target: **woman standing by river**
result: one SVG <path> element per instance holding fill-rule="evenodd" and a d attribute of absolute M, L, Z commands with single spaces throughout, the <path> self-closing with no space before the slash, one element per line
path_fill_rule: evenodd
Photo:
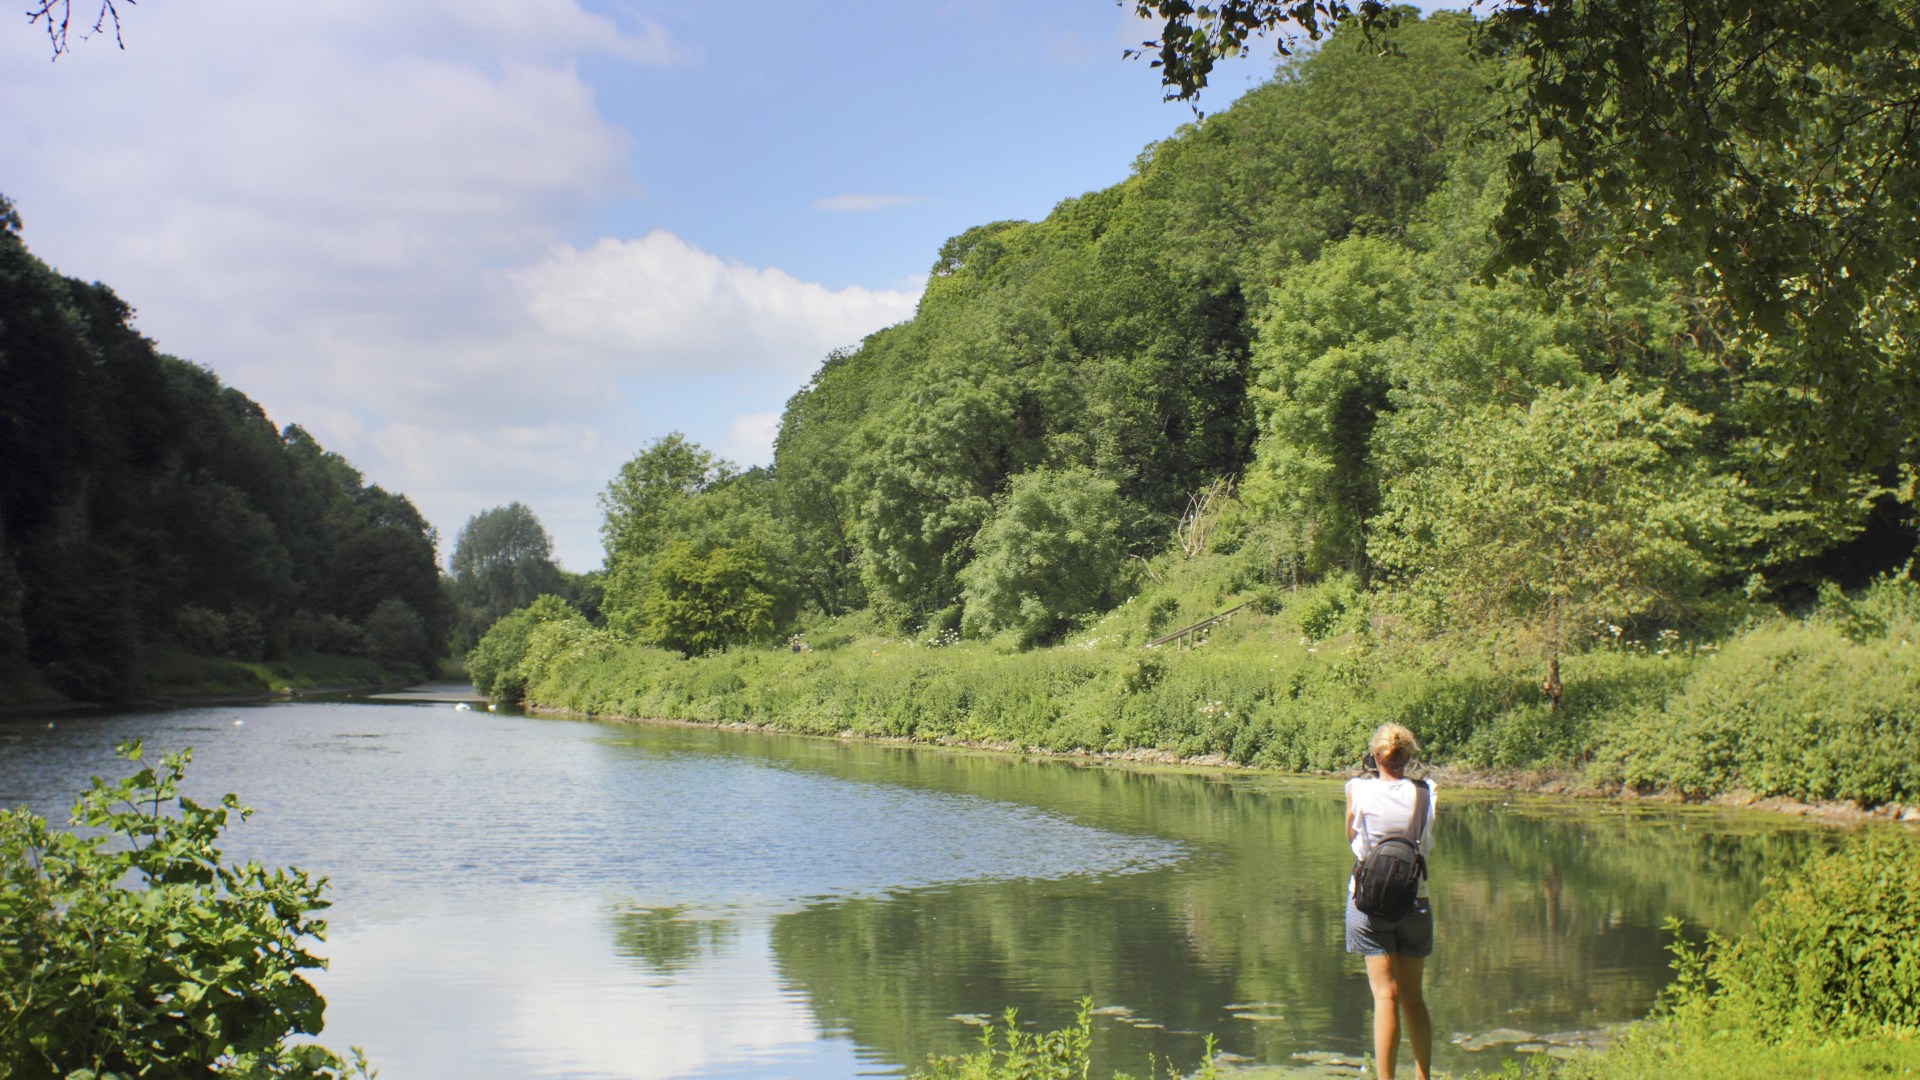
<path fill-rule="evenodd" d="M 1346 950 L 1363 955 L 1374 1002 L 1374 1045 L 1378 1077 L 1388 1080 L 1394 1075 L 1400 1028 L 1403 1021 L 1414 1056 L 1417 1080 L 1428 1080 L 1431 1057 L 1431 1023 L 1423 992 L 1424 965 L 1433 948 L 1432 916 L 1423 872 L 1411 912 L 1396 920 L 1367 914 L 1355 907 L 1351 878 L 1345 916 Z M 1431 852 L 1433 801 L 1430 781 L 1411 781 L 1403 774 L 1418 748 L 1411 731 L 1397 723 L 1383 724 L 1372 736 L 1368 747 L 1379 775 L 1354 778 L 1346 784 L 1346 835 L 1356 859 L 1363 860 L 1381 840 L 1418 833 L 1414 839 L 1422 860 Z"/>

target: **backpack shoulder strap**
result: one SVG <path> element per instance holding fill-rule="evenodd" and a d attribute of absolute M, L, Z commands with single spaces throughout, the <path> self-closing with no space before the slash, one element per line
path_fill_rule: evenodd
<path fill-rule="evenodd" d="M 1430 791 L 1427 781 L 1423 779 L 1414 781 L 1416 788 L 1415 810 L 1409 824 L 1406 836 L 1413 844 L 1417 851 L 1429 809 Z"/>

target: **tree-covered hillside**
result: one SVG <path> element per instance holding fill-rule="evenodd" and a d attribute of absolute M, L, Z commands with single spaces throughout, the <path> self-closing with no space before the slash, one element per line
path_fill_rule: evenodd
<path fill-rule="evenodd" d="M 1342 573 L 1434 631 L 1461 624 L 1510 627 L 1556 656 L 1606 625 L 1711 622 L 1726 595 L 1808 597 L 1820 579 L 1856 586 L 1905 562 L 1914 545 L 1911 482 L 1916 446 L 1893 393 L 1835 400 L 1779 356 L 1796 342 L 1734 334 L 1723 303 L 1703 290 L 1684 249 L 1630 244 L 1593 226 L 1567 233 L 1555 292 L 1530 273 L 1495 274 L 1496 220 L 1510 201 L 1504 64 L 1472 49 L 1466 15 L 1404 16 L 1385 57 L 1348 27 L 1227 108 L 1144 150 L 1125 182 L 1064 201 L 1044 221 L 982 224 L 942 246 L 916 317 L 829 358 L 784 413 L 772 471 L 739 475 L 721 462 L 678 478 L 660 470 L 670 453 L 705 454 L 676 436 L 642 453 L 608 492 L 609 624 L 630 637 L 694 652 L 782 635 L 796 616 L 868 610 L 891 629 L 1053 643 L 1135 593 L 1203 490 L 1236 522 L 1223 536 L 1267 585 L 1290 588 Z M 697 613 L 662 601 L 692 575 L 707 582 Z M 660 499 L 634 500 L 631 474 L 651 463 Z M 687 650 L 689 622 L 737 608 Z M 1842 411 L 1848 435 L 1822 438 L 1819 418 Z"/>
<path fill-rule="evenodd" d="M 1920 586 L 1913 577 L 1920 445 L 1904 412 L 1915 364 L 1883 362 L 1919 329 L 1909 308 L 1876 307 L 1883 338 L 1860 364 L 1876 392 L 1802 362 L 1803 331 L 1763 334 L 1706 279 L 1690 238 L 1659 246 L 1570 215 L 1553 275 L 1497 271 L 1509 197 L 1514 71 L 1475 44 L 1467 16 L 1402 14 L 1387 56 L 1349 25 L 1240 100 L 1143 152 L 1125 182 L 1064 201 L 1044 221 L 982 224 L 943 245 L 916 317 L 829 357 L 784 413 L 773 468 L 741 472 L 676 435 L 647 446 L 607 489 L 605 625 L 552 599 L 515 612 L 479 643 L 469 667 L 483 690 L 553 708 L 1077 752 L 1156 752 L 1292 769 L 1345 769 L 1378 722 L 1408 723 L 1435 764 L 1579 774 L 1589 784 L 1705 796 L 1732 791 L 1897 806 L 1920 799 L 1906 748 L 1920 727 Z"/>
<path fill-rule="evenodd" d="M 352 655 L 392 665 L 431 666 L 443 652 L 448 618 L 436 564 L 434 532 L 405 497 L 382 490 L 295 425 L 277 431 L 258 405 L 195 364 L 160 353 L 131 327 L 132 310 L 107 287 L 62 277 L 26 250 L 18 216 L 0 200 L 0 683 L 23 693 L 35 685 L 74 698 L 111 701 L 153 687 L 150 677 L 188 657 L 259 661 L 305 654 Z"/>

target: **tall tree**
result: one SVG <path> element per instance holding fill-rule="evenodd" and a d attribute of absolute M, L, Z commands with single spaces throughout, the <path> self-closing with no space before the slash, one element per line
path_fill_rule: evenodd
<path fill-rule="evenodd" d="M 678 501 L 703 490 L 735 474 L 735 465 L 718 457 L 676 431 L 656 439 L 626 462 L 599 498 L 603 516 L 601 531 L 609 568 L 620 559 L 646 555 L 664 545 L 668 538 L 661 533 L 665 510 Z"/>
<path fill-rule="evenodd" d="M 1617 378 L 1544 391 L 1527 407 L 1493 406 L 1461 418 L 1451 431 L 1446 455 L 1398 480 L 1387 496 L 1382 526 L 1372 543 L 1375 558 L 1429 604 L 1425 611 L 1444 623 L 1477 628 L 1514 627 L 1547 664 L 1543 687 L 1551 704 L 1560 699 L 1560 655 L 1605 628 L 1641 617 L 1682 617 L 1714 578 L 1738 568 L 1725 560 L 1753 526 L 1738 477 L 1714 473 L 1712 459 L 1697 452 L 1704 418 Z"/>
<path fill-rule="evenodd" d="M 691 498 L 734 476 L 737 468 L 674 431 L 655 440 L 624 464 L 599 499 L 603 514 L 601 532 L 606 551 L 604 611 L 609 627 L 644 640 L 650 635 L 647 607 L 655 582 L 650 563 L 674 538 L 672 512 Z"/>
<path fill-rule="evenodd" d="M 539 596 L 564 593 L 563 577 L 553 560 L 551 538 L 533 511 L 517 500 L 505 506 L 490 509 L 470 517 L 458 535 L 450 563 L 451 585 L 457 610 L 453 644 L 457 653 L 469 650 L 495 621 L 510 612 L 526 606 Z"/>

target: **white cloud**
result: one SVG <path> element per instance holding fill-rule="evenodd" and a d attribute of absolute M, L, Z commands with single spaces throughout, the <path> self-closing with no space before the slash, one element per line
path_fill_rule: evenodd
<path fill-rule="evenodd" d="M 775 439 L 778 433 L 781 413 L 772 411 L 740 414 L 733 418 L 729 432 L 729 442 L 722 455 L 734 461 L 750 464 L 764 464 L 772 461 Z"/>
<path fill-rule="evenodd" d="M 840 213 L 861 213 L 893 208 L 927 201 L 924 196 L 873 194 L 847 194 L 817 199 L 812 205 L 815 210 Z"/>
<path fill-rule="evenodd" d="M 870 332 L 912 316 L 917 293 L 852 286 L 836 290 L 799 280 L 779 270 L 749 267 L 699 250 L 661 229 L 636 240 L 603 239 L 585 251 L 564 245 L 548 259 L 509 275 L 529 310 L 549 337 L 586 348 L 626 373 L 707 373 L 747 370 L 781 374 L 798 381 L 832 348 L 855 343 Z"/>
<path fill-rule="evenodd" d="M 686 419 L 635 415 L 620 380 L 663 373 L 751 375 L 766 396 L 798 385 L 827 351 L 911 315 L 917 291 L 832 290 L 776 270 L 726 262 L 664 232 L 575 249 L 561 241 L 610 198 L 635 193 L 632 138 L 603 114 L 576 61 L 591 54 L 651 67 L 699 60 L 654 21 L 592 13 L 573 0 L 332 0 L 324 5 L 208 0 L 133 11 L 125 52 L 97 39 L 50 64 L 44 35 L 0 35 L 0 184 L 23 213 L 29 245 L 62 272 L 107 282 L 139 310 L 137 326 L 165 350 L 200 362 L 265 406 L 277 423 L 298 422 L 384 487 L 407 493 L 442 531 L 443 556 L 471 513 L 519 498 L 542 515 L 566 564 L 581 570 L 599 561 L 594 495 L 636 446 Z M 771 439 L 751 424 L 735 434 L 743 459 Z M 726 438 L 724 410 L 707 438 Z"/>

